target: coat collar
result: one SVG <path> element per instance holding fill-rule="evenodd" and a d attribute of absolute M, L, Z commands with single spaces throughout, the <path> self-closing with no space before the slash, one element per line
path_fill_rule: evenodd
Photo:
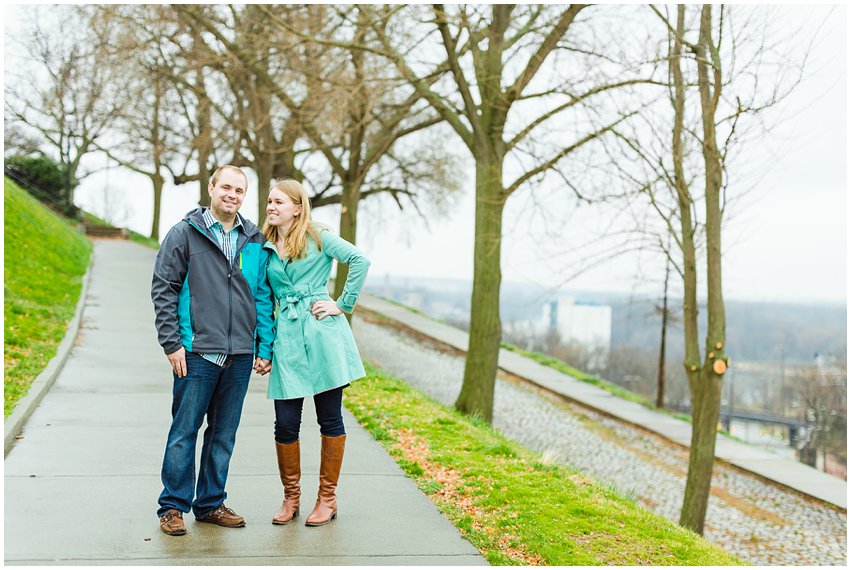
<path fill-rule="evenodd" d="M 199 207 L 189 211 L 183 219 L 189 222 L 194 222 L 194 225 L 200 229 L 202 228 L 207 229 L 207 225 L 203 215 L 206 208 Z M 254 223 L 247 219 L 239 213 L 237 213 L 237 220 L 238 224 L 234 227 L 241 227 L 246 238 L 250 238 L 260 231 L 260 230 Z"/>
<path fill-rule="evenodd" d="M 267 240 L 263 246 L 263 248 L 271 251 L 271 255 L 278 260 L 270 259 L 271 263 L 281 263 L 281 274 L 283 278 L 289 286 L 292 286 L 292 281 L 286 270 L 289 263 L 288 261 L 283 261 L 280 257 L 276 247 L 272 242 Z"/>

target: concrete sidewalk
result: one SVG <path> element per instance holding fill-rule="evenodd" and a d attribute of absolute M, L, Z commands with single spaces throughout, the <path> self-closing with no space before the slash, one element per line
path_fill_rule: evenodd
<path fill-rule="evenodd" d="M 20 438 L 5 460 L 5 564 L 190 565 L 487 565 L 485 561 L 347 411 L 343 413 L 349 435 L 338 493 L 340 509 L 336 522 L 321 528 L 306 528 L 302 522 L 316 497 L 320 439 L 311 402 L 305 406 L 302 440 L 303 504 L 301 521 L 287 526 L 272 526 L 270 519 L 282 500 L 272 437 L 274 415 L 271 402 L 265 399 L 266 379 L 254 376 L 246 402 L 230 472 L 227 504 L 248 519 L 246 528 L 232 529 L 197 523 L 187 515 L 188 535 L 172 538 L 161 533 L 155 513 L 160 487 L 159 472 L 170 419 L 171 389 L 170 368 L 157 343 L 149 291 L 154 252 L 130 241 L 96 241 L 90 284 L 77 344 L 51 390 L 29 419 Z"/>
<path fill-rule="evenodd" d="M 499 368 L 569 399 L 608 415 L 646 429 L 686 447 L 690 447 L 691 433 L 690 424 L 662 413 L 653 411 L 639 404 L 622 399 L 596 386 L 579 380 L 513 352 L 501 349 L 499 353 Z M 785 458 L 753 445 L 743 444 L 719 433 L 716 442 L 716 457 L 740 468 L 810 496 L 842 508 L 847 509 L 847 482 L 793 460 Z M 466 332 L 442 323 L 371 295 L 363 294 L 359 301 L 359 307 L 378 313 L 420 333 L 464 352 L 468 349 L 468 336 Z"/>

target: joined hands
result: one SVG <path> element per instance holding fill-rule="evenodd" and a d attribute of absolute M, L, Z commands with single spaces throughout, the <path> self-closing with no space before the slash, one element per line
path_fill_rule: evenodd
<path fill-rule="evenodd" d="M 256 372 L 260 375 L 268 374 L 271 370 L 271 361 L 258 357 L 256 357 L 254 362 L 253 369 Z"/>

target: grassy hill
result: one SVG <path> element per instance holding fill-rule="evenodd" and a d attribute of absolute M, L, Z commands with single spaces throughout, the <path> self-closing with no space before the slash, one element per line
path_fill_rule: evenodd
<path fill-rule="evenodd" d="M 4 418 L 9 416 L 17 403 L 26 393 L 32 382 L 55 354 L 73 315 L 91 253 L 91 243 L 70 222 L 49 210 L 6 177 L 4 181 L 4 296 Z"/>
<path fill-rule="evenodd" d="M 345 394 L 345 405 L 443 513 L 492 565 L 655 565 L 701 566 L 738 565 L 744 562 L 701 537 L 636 504 L 634 500 L 571 468 L 550 462 L 501 434 L 487 423 L 437 403 L 401 381 L 368 364 L 366 378 L 352 384 Z"/>

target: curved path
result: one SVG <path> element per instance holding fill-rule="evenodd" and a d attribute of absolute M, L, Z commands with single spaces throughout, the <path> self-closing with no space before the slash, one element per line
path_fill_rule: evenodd
<path fill-rule="evenodd" d="M 149 290 L 154 251 L 131 242 L 99 240 L 95 242 L 91 279 L 76 345 L 54 385 L 25 425 L 22 436 L 5 459 L 5 560 L 6 564 L 256 565 L 272 564 L 303 565 L 486 565 L 486 561 L 439 512 L 350 414 L 344 413 L 349 437 L 338 494 L 341 508 L 337 521 L 325 527 L 307 528 L 300 524 L 274 526 L 269 519 L 280 503 L 281 492 L 272 441 L 273 409 L 265 397 L 265 379 L 254 377 L 246 402 L 228 482 L 228 504 L 248 519 L 245 529 L 229 529 L 196 523 L 187 516 L 188 535 L 174 538 L 161 534 L 155 512 L 160 489 L 159 471 L 170 418 L 171 390 L 170 369 L 156 341 Z M 303 425 L 303 497 L 309 510 L 316 493 L 319 446 L 312 405 L 307 405 Z"/>

